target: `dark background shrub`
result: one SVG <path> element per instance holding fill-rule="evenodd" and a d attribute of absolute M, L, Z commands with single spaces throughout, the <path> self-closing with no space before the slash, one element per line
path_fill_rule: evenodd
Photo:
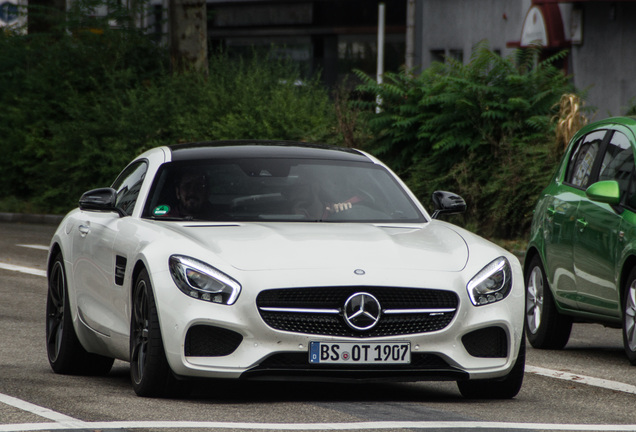
<path fill-rule="evenodd" d="M 456 191 L 468 201 L 468 213 L 450 220 L 484 235 L 507 239 L 526 235 L 535 201 L 556 165 L 553 118 L 561 95 L 574 92 L 567 77 L 548 60 L 537 62 L 537 50 L 521 50 L 504 59 L 484 45 L 477 46 L 468 65 L 449 60 L 416 74 L 409 71 L 385 74 L 383 85 L 357 71 L 358 87 L 344 86 L 330 94 L 317 77 L 303 77 L 294 63 L 265 54 L 234 58 L 223 52 L 210 53 L 209 75 L 170 73 L 168 52 L 128 22 L 129 13 L 115 2 L 109 7 L 114 17 L 87 20 L 90 10 L 102 0 L 78 0 L 69 12 L 64 31 L 47 34 L 0 33 L 0 104 L 3 108 L 0 125 L 0 210 L 63 214 L 75 206 L 82 191 L 110 184 L 131 158 L 149 148 L 181 142 L 233 139 L 269 139 L 308 141 L 359 147 L 376 155 L 402 176 L 425 205 L 430 206 L 430 194 L 437 189 Z M 111 18 L 122 24 L 115 29 L 108 24 Z M 381 111 L 376 113 L 376 96 L 381 98 Z"/>
<path fill-rule="evenodd" d="M 465 64 L 450 59 L 445 63 L 438 63 L 419 74 L 407 72 L 385 74 L 384 83 L 379 85 L 371 78 L 358 74 L 364 82 L 360 89 L 381 98 L 381 112 L 369 115 L 368 123 L 376 138 L 369 148 L 394 168 L 426 204 L 432 191 L 440 189 L 455 191 L 466 199 L 469 209 L 464 216 L 454 220 L 486 235 L 507 238 L 523 235 L 528 228 L 536 199 L 553 172 L 556 160 L 552 152 L 554 148 L 554 123 L 550 120 L 557 113 L 560 96 L 573 91 L 568 78 L 552 64 L 557 57 L 537 63 L 535 50 L 520 50 L 508 58 L 503 58 L 483 44 L 476 48 L 470 62 Z M 358 103 L 369 113 L 375 102 Z"/>
<path fill-rule="evenodd" d="M 0 33 L 0 97 L 4 111 L 0 119 L 0 170 L 0 203 L 13 208 L 3 210 L 63 213 L 75 206 L 81 193 L 93 187 L 109 185 L 132 157 L 151 147 L 189 141 L 250 138 L 327 141 L 334 140 L 333 111 L 327 90 L 315 79 L 301 81 L 296 67 L 289 61 L 254 56 L 250 58 L 232 58 L 221 52 L 211 56 L 209 77 L 194 73 L 170 74 L 168 53 L 134 27 L 113 29 L 92 21 L 90 31 L 83 26 L 62 36 L 40 35 L 33 36 Z"/>

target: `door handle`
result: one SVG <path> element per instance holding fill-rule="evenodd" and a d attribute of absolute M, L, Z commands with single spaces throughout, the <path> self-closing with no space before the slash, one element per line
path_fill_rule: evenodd
<path fill-rule="evenodd" d="M 90 232 L 90 227 L 85 225 L 79 225 L 78 229 L 80 233 L 81 236 L 84 237 Z"/>

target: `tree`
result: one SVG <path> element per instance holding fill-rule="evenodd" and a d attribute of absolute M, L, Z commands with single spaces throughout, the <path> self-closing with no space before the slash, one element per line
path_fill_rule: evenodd
<path fill-rule="evenodd" d="M 174 72 L 182 72 L 188 70 L 194 70 L 208 74 L 207 37 L 207 12 L 205 0 L 170 0 L 169 5 L 170 45 L 172 67 Z"/>

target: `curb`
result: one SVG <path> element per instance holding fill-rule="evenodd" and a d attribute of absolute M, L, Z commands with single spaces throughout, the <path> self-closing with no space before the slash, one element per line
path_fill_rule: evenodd
<path fill-rule="evenodd" d="M 35 224 L 54 225 L 58 225 L 62 220 L 65 217 L 61 215 L 31 214 L 11 213 L 4 213 L 0 212 L 0 222 L 11 223 L 30 223 Z"/>

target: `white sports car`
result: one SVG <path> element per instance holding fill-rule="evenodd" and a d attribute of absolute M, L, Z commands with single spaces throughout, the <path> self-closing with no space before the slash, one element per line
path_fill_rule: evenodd
<path fill-rule="evenodd" d="M 461 394 L 473 398 L 514 398 L 523 381 L 525 358 L 523 274 L 516 256 L 457 226 L 436 219 L 438 214 L 462 212 L 466 207 L 462 198 L 447 192 L 434 192 L 435 213 L 431 216 L 395 174 L 375 158 L 358 150 L 287 142 L 246 141 L 185 144 L 152 149 L 133 160 L 109 188 L 92 190 L 82 195 L 78 207 L 64 218 L 52 239 L 48 261 L 46 339 L 49 362 L 54 372 L 66 374 L 107 374 L 116 358 L 130 362 L 133 388 L 140 396 L 167 396 L 190 378 L 206 378 L 371 381 L 456 380 Z"/>

